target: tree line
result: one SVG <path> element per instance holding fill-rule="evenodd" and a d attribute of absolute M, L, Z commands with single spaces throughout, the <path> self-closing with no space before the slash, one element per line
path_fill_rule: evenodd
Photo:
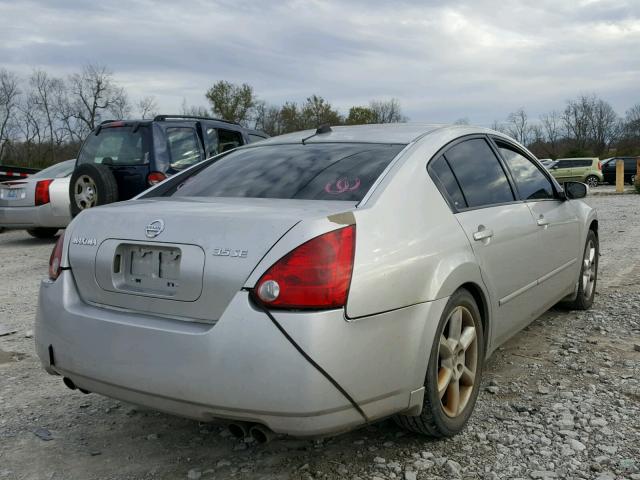
<path fill-rule="evenodd" d="M 640 155 L 640 103 L 634 105 L 626 111 L 625 116 L 619 116 L 610 104 L 594 94 L 583 95 L 567 101 L 564 109 L 551 111 L 540 116 L 537 120 L 529 118 L 524 108 L 520 108 L 509 114 L 504 122 L 494 122 L 491 128 L 506 133 L 525 145 L 540 158 L 550 158 L 592 156 L 603 158 L 616 155 Z"/>
<path fill-rule="evenodd" d="M 64 78 L 53 76 L 43 70 L 35 70 L 26 78 L 0 68 L 0 164 L 42 167 L 76 156 L 81 143 L 90 131 L 105 119 L 152 118 L 158 113 L 157 99 L 150 95 L 133 102 L 125 89 L 118 83 L 112 71 L 104 66 L 91 64 Z M 522 107 L 511 113 L 502 121 L 494 121 L 492 128 L 506 133 L 530 148 L 538 157 L 640 155 L 640 102 L 620 116 L 609 103 L 595 95 L 581 95 L 567 101 L 563 108 L 532 119 Z M 345 125 L 404 122 L 408 121 L 397 99 L 373 100 L 367 104 L 351 106 L 344 115 L 321 95 L 313 94 L 301 102 L 287 101 L 280 105 L 274 105 L 260 98 L 249 83 L 237 84 L 222 80 L 213 84 L 203 95 L 208 105 L 190 106 L 184 100 L 180 112 L 161 112 L 220 118 L 275 135 L 316 127 L 322 124 Z M 462 118 L 455 123 L 470 123 L 468 119 Z"/>

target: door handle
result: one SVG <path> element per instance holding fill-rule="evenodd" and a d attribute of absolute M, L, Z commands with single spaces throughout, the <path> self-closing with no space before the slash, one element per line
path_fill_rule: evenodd
<path fill-rule="evenodd" d="M 537 225 L 543 227 L 547 227 L 550 223 L 543 215 L 539 215 L 541 216 L 537 219 Z"/>
<path fill-rule="evenodd" d="M 473 237 L 475 241 L 479 241 L 491 238 L 493 235 L 493 231 L 490 229 L 488 229 L 482 225 L 480 225 L 477 230 L 473 235 Z"/>

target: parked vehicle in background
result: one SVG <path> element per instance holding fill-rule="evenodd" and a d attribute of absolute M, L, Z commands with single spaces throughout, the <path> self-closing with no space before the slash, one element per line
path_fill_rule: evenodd
<path fill-rule="evenodd" d="M 555 164 L 549 167 L 551 174 L 560 182 L 575 181 L 587 183 L 590 187 L 597 187 L 599 183 L 604 182 L 601 163 L 598 157 L 587 157 L 583 158 L 561 158 L 557 159 Z"/>
<path fill-rule="evenodd" d="M 245 128 L 236 123 L 212 118 L 175 115 L 158 115 L 152 120 L 104 121 L 89 134 L 79 152 L 75 171 L 70 181 L 69 197 L 73 217 L 85 209 L 131 198 L 172 175 L 200 161 L 243 145 L 268 138 L 267 134 Z"/>
<path fill-rule="evenodd" d="M 28 233 L 37 238 L 49 238 L 54 236 L 60 228 L 65 228 L 70 220 L 69 198 L 68 193 L 70 177 L 73 171 L 76 159 L 64 161 L 42 170 L 28 177 L 0 183 L 0 227 L 10 229 L 27 229 Z"/>
<path fill-rule="evenodd" d="M 548 170 L 550 170 L 553 166 L 557 164 L 557 162 L 556 160 L 548 159 L 542 159 L 544 160 L 540 160 L 541 164 Z"/>
<path fill-rule="evenodd" d="M 438 437 L 451 436 L 461 431 L 472 413 L 481 383 L 483 364 L 492 351 L 561 299 L 576 309 L 589 309 L 594 299 L 598 261 L 598 238 L 596 212 L 582 201 L 588 186 L 573 181 L 560 186 L 530 152 L 510 138 L 492 130 L 466 126 L 391 124 L 327 128 L 284 135 L 234 150 L 178 174 L 131 201 L 87 211 L 75 219 L 52 253 L 48 279 L 41 283 L 36 326 L 36 350 L 47 372 L 62 375 L 67 386 L 206 421 L 218 417 L 229 419 L 239 436 L 250 430 L 258 442 L 274 432 L 305 436 L 335 434 L 397 413 L 397 423 L 410 430 Z"/>
<path fill-rule="evenodd" d="M 603 161 L 603 167 L 602 169 L 605 183 L 615 184 L 616 180 L 616 165 L 618 160 L 624 160 L 624 183 L 634 184 L 637 173 L 637 157 L 611 157 Z"/>

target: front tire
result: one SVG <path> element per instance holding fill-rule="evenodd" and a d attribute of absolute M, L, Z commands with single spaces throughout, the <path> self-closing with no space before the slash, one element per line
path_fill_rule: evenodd
<path fill-rule="evenodd" d="M 441 317 L 432 347 L 425 382 L 425 393 L 422 412 L 419 416 L 410 416 L 398 415 L 395 420 L 401 427 L 414 432 L 436 437 L 452 437 L 463 429 L 471 415 L 476 402 L 480 386 L 485 351 L 484 342 L 484 335 L 480 312 L 472 295 L 465 289 L 460 289 L 452 295 Z"/>
<path fill-rule="evenodd" d="M 31 229 L 28 229 L 27 232 L 30 235 L 36 238 L 42 239 L 46 239 L 53 238 L 59 230 L 58 228 L 35 228 Z"/>
<path fill-rule="evenodd" d="M 593 230 L 589 230 L 585 244 L 579 281 L 576 299 L 566 304 L 568 308 L 576 310 L 587 310 L 592 306 L 596 289 L 599 255 L 599 243 L 597 235 Z"/>

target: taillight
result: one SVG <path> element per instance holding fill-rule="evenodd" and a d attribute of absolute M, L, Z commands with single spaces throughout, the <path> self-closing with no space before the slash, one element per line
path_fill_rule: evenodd
<path fill-rule="evenodd" d="M 53 181 L 51 178 L 46 180 L 42 180 L 37 182 L 35 190 L 35 205 L 37 206 L 46 204 L 50 202 L 49 187 Z"/>
<path fill-rule="evenodd" d="M 148 174 L 147 180 L 149 185 L 152 186 L 166 179 L 167 177 L 164 173 L 158 172 L 152 172 Z"/>
<path fill-rule="evenodd" d="M 343 307 L 346 303 L 352 275 L 355 246 L 355 224 L 327 233 L 314 238 L 301 245 L 289 253 L 269 268 L 256 284 L 255 292 L 259 300 L 267 306 L 277 308 L 304 309 L 323 309 Z"/>
<path fill-rule="evenodd" d="M 62 269 L 61 267 L 63 246 L 64 240 L 64 231 L 58 238 L 56 243 L 51 254 L 49 264 L 49 278 L 52 280 L 56 280 L 60 274 Z"/>
<path fill-rule="evenodd" d="M 598 170 L 602 171 L 600 170 L 602 170 L 602 165 L 600 161 L 598 163 Z"/>

